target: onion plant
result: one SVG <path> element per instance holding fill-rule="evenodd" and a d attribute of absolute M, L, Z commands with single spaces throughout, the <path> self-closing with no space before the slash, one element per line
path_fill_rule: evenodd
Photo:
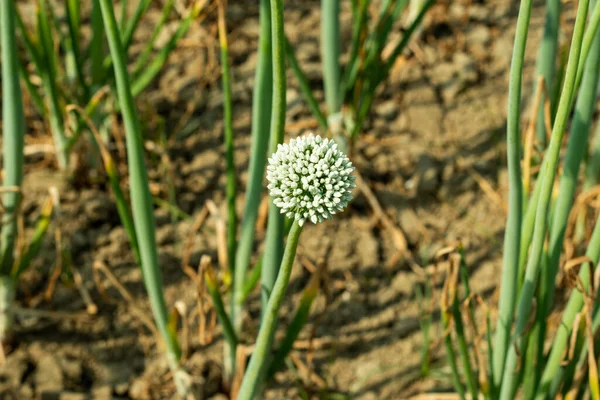
<path fill-rule="evenodd" d="M 75 120 L 75 127 L 65 126 L 65 107 L 71 103 L 84 108 L 105 85 L 114 88 L 114 77 L 111 71 L 112 58 L 106 51 L 103 25 L 98 0 L 92 2 L 91 26 L 92 30 L 91 40 L 87 44 L 82 37 L 82 13 L 79 1 L 69 0 L 64 2 L 64 21 L 57 17 L 58 10 L 47 0 L 37 0 L 35 27 L 31 30 L 27 27 L 17 9 L 12 10 L 27 58 L 25 64 L 32 68 L 22 67 L 22 77 L 38 111 L 50 127 L 55 146 L 57 162 L 61 169 L 67 168 L 74 142 L 78 139 L 81 128 Z M 185 36 L 191 25 L 203 8 L 205 1 L 195 1 L 165 46 L 155 51 L 156 41 L 166 22 L 172 7 L 173 0 L 164 3 L 162 16 L 138 58 L 131 73 L 134 96 L 139 95 L 156 77 L 181 38 Z M 122 7 L 124 24 L 118 29 L 128 61 L 131 46 L 135 34 L 151 2 L 147 0 L 139 0 L 132 16 L 126 16 L 126 7 Z M 105 126 L 111 108 L 108 103 L 115 97 L 107 96 L 90 115 L 98 126 Z M 34 75 L 41 79 L 41 87 L 35 84 Z"/>
<path fill-rule="evenodd" d="M 283 23 L 283 6 L 279 1 L 260 0 L 260 30 L 257 68 L 255 82 L 253 104 L 252 139 L 248 184 L 244 217 L 241 223 L 241 234 L 238 241 L 236 235 L 236 216 L 234 207 L 235 193 L 233 189 L 235 182 L 235 172 L 233 168 L 233 134 L 230 120 L 232 112 L 229 66 L 227 46 L 224 4 L 219 4 L 219 32 L 221 49 L 224 97 L 224 139 L 228 162 L 228 239 L 229 267 L 233 277 L 230 314 L 226 312 L 217 286 L 212 279 L 205 279 L 218 313 L 219 319 L 226 333 L 225 362 L 225 378 L 230 384 L 237 368 L 242 366 L 236 366 L 236 350 L 243 327 L 242 311 L 245 299 L 256 283 L 261 280 L 261 297 L 264 312 L 275 283 L 283 255 L 283 241 L 287 230 L 283 218 L 274 204 L 270 204 L 265 251 L 259 261 L 248 275 L 254 242 L 256 218 L 263 188 L 263 181 L 268 150 L 272 153 L 276 151 L 284 136 L 286 86 Z M 287 342 L 293 342 L 302 325 L 295 324 L 290 327 Z M 267 374 L 267 362 L 261 362 L 257 382 Z M 280 365 L 292 346 L 282 351 L 273 363 Z M 311 302 L 306 302 L 298 311 L 301 315 L 306 314 Z M 265 354 L 270 353 L 270 341 L 266 345 Z M 268 315 L 263 312 L 263 319 Z"/>
<path fill-rule="evenodd" d="M 287 238 L 284 253 L 279 270 L 265 309 L 253 354 L 243 379 L 239 394 L 238 400 L 251 400 L 254 396 L 268 365 L 273 337 L 279 310 L 285 294 L 291 273 L 299 238 L 305 221 L 319 223 L 331 218 L 333 214 L 343 210 L 351 198 L 351 191 L 354 187 L 354 178 L 351 174 L 354 169 L 347 156 L 337 148 L 336 143 L 311 134 L 300 138 L 291 140 L 289 144 L 280 145 L 277 151 L 270 157 L 267 176 L 272 203 L 287 217 L 294 220 Z"/>
<path fill-rule="evenodd" d="M 219 32 L 221 47 L 224 100 L 224 137 L 228 174 L 228 248 L 230 256 L 235 250 L 235 259 L 229 256 L 229 267 L 233 277 L 230 312 L 226 311 L 216 274 L 210 269 L 205 271 L 205 281 L 221 323 L 226 341 L 225 354 L 225 378 L 230 385 L 234 376 L 244 376 L 238 392 L 238 399 L 250 399 L 259 393 L 267 382 L 282 366 L 307 319 L 318 287 L 318 277 L 314 277 L 303 293 L 301 301 L 282 341 L 276 346 L 274 333 L 277 325 L 278 312 L 284 297 L 289 279 L 301 230 L 306 220 L 317 223 L 329 218 L 347 205 L 353 185 L 352 168 L 348 159 L 333 141 L 312 135 L 293 140 L 288 144 L 283 144 L 286 106 L 286 43 L 283 24 L 283 3 L 279 0 L 260 0 L 260 34 L 253 103 L 252 140 L 245 212 L 241 223 L 240 238 L 236 238 L 236 217 L 232 202 L 234 178 L 232 162 L 233 135 L 230 123 L 232 105 L 229 94 L 231 77 L 228 60 L 224 3 L 219 4 Z M 236 356 L 244 323 L 242 316 L 244 303 L 257 281 L 261 281 L 261 318 L 258 337 L 249 366 L 235 364 L 240 358 Z M 252 270 L 248 272 L 252 257 L 258 207 L 264 187 L 263 181 L 267 159 L 267 153 L 271 154 L 267 176 L 271 198 L 269 206 L 264 252 L 256 257 L 257 261 Z"/>
<path fill-rule="evenodd" d="M 124 123 L 125 128 L 129 174 L 131 207 L 134 227 L 145 286 L 149 296 L 151 306 L 158 329 L 166 345 L 166 356 L 179 393 L 186 396 L 189 390 L 189 383 L 186 379 L 187 375 L 179 365 L 181 353 L 176 334 L 169 326 L 169 315 L 163 293 L 161 269 L 159 265 L 155 234 L 155 219 L 153 213 L 153 206 L 145 164 L 141 128 L 135 107 L 130 78 L 126 64 L 126 54 L 115 16 L 112 2 L 107 0 L 100 0 L 103 21 L 109 46 L 116 84 L 118 100 Z"/>
<path fill-rule="evenodd" d="M 600 219 L 594 222 L 592 235 L 585 244 L 585 254 L 575 260 L 563 260 L 570 255 L 564 252 L 569 224 L 576 210 L 574 199 L 578 192 L 580 167 L 585 158 L 596 101 L 600 67 L 600 36 L 596 14 L 600 9 L 600 2 L 593 0 L 579 1 L 562 88 L 557 93 L 555 114 L 551 116 L 550 137 L 532 193 L 524 192 L 523 181 L 530 179 L 520 174 L 521 152 L 520 115 L 523 66 L 532 1 L 524 0 L 520 5 L 510 75 L 507 122 L 507 152 L 509 176 L 509 210 L 505 235 L 498 317 L 494 330 L 488 325 L 487 331 L 489 364 L 478 361 L 474 369 L 470 363 L 471 351 L 480 352 L 481 348 L 476 343 L 480 335 L 477 331 L 470 347 L 462 323 L 466 311 L 456 312 L 453 303 L 469 302 L 468 280 L 459 282 L 453 269 L 449 269 L 446 296 L 442 304 L 446 332 L 446 348 L 456 390 L 461 398 L 465 398 L 467 391 L 473 398 L 482 394 L 485 398 L 506 400 L 517 398 L 542 400 L 563 396 L 581 398 L 586 395 L 593 399 L 600 398 L 598 391 L 598 344 L 595 338 L 600 324 L 599 307 L 594 306 L 597 286 L 594 282 L 595 269 L 600 255 Z M 566 306 L 557 309 L 554 303 L 557 276 L 562 262 L 566 262 L 565 273 L 570 293 Z M 557 4 L 548 0 L 546 33 L 557 31 Z M 550 324 L 552 313 L 559 313 L 562 319 L 555 333 Z M 561 158 L 562 141 L 570 121 L 570 130 L 566 151 Z M 588 165 L 588 183 L 582 186 L 585 191 L 598 181 L 589 172 L 592 166 Z M 553 67 L 540 72 L 545 79 L 552 75 Z M 462 371 L 457 367 L 456 349 L 462 361 Z M 558 195 L 553 198 L 553 189 L 558 179 Z M 455 349 L 450 330 L 454 330 L 457 341 Z M 552 67 L 555 60 L 545 60 Z"/>
<path fill-rule="evenodd" d="M 0 5 L 0 44 L 2 63 L 2 116 L 3 168 L 0 209 L 1 222 L 0 239 L 0 345 L 4 344 L 11 339 L 13 322 L 13 305 L 19 276 L 29 267 L 32 260 L 40 250 L 42 240 L 49 225 L 53 209 L 53 200 L 46 201 L 41 210 L 35 231 L 27 245 L 16 247 L 19 234 L 17 222 L 22 198 L 21 188 L 23 176 L 25 122 L 21 90 L 19 84 L 19 80 L 14 78 L 18 75 L 18 57 L 15 33 L 15 22 L 14 18 L 15 2 L 11 0 L 1 0 Z"/>
<path fill-rule="evenodd" d="M 292 46 L 288 45 L 286 49 L 291 68 L 298 81 L 302 93 L 321 130 L 326 131 L 343 146 L 353 143 L 364 128 L 365 121 L 368 117 L 377 89 L 388 77 L 392 68 L 409 43 L 413 35 L 419 28 L 427 11 L 434 4 L 436 0 L 425 0 L 417 11 L 409 13 L 414 16 L 397 44 L 391 45 L 389 38 L 391 32 L 409 3 L 409 0 L 385 0 L 380 3 L 378 12 L 373 16 L 369 14 L 373 2 L 369 0 L 355 0 L 351 2 L 352 12 L 352 37 L 348 62 L 342 67 L 340 63 L 340 52 L 342 47 L 339 20 L 340 4 L 339 0 L 321 0 L 321 48 L 326 108 L 326 114 L 322 111 L 308 85 L 306 76 L 295 59 Z M 392 48 L 388 55 L 383 54 L 385 48 Z"/>

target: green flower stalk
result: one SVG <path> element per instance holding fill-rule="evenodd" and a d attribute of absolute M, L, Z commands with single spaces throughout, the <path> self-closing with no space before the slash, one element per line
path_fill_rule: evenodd
<path fill-rule="evenodd" d="M 263 319 L 259 332 L 254 353 L 244 376 L 237 400 L 249 400 L 253 398 L 263 378 L 269 360 L 271 344 L 280 308 L 289 282 L 300 234 L 306 220 L 317 223 L 329 218 L 346 207 L 351 198 L 351 191 L 355 186 L 352 174 L 354 168 L 346 155 L 338 149 L 337 144 L 333 141 L 309 134 L 279 146 L 276 153 L 271 156 L 267 170 L 268 187 L 274 203 L 284 215 L 294 219 L 287 241 L 283 257 L 274 287 L 266 307 L 263 311 Z"/>
<path fill-rule="evenodd" d="M 288 327 L 286 334 L 277 350 L 269 367 L 266 379 L 270 379 L 284 364 L 285 360 L 292 349 L 297 338 L 308 319 L 312 305 L 319 289 L 320 274 L 318 270 L 313 275 L 307 286 L 303 292 L 296 312 Z"/>

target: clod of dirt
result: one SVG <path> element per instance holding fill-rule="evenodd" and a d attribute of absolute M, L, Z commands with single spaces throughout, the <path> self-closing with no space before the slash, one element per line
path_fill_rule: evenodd
<path fill-rule="evenodd" d="M 18 350 L 10 354 L 10 357 L 7 357 L 5 363 L 0 371 L 0 392 L 3 392 L 4 388 L 14 387 L 18 387 L 23 380 L 24 374 L 25 376 L 29 367 L 26 353 Z"/>
<path fill-rule="evenodd" d="M 473 4 L 469 8 L 469 17 L 473 20 L 483 22 L 489 21 L 493 10 L 489 7 L 482 5 Z"/>
<path fill-rule="evenodd" d="M 399 109 L 398 104 L 393 100 L 388 100 L 381 103 L 376 107 L 375 111 L 377 115 L 391 122 L 397 116 Z"/>
<path fill-rule="evenodd" d="M 62 371 L 66 380 L 74 382 L 80 382 L 83 374 L 83 366 L 81 360 L 73 359 L 65 357 L 60 357 L 58 360 Z"/>
<path fill-rule="evenodd" d="M 450 104 L 455 99 L 458 94 L 471 85 L 477 82 L 479 74 L 477 65 L 472 56 L 465 53 L 455 53 L 451 62 L 442 63 L 433 68 L 429 73 L 429 77 L 431 81 L 437 88 L 440 92 L 442 98 L 446 104 Z"/>
<path fill-rule="evenodd" d="M 175 228 L 171 225 L 167 225 L 161 227 L 157 229 L 156 238 L 157 244 L 160 246 L 171 244 L 176 240 Z"/>
<path fill-rule="evenodd" d="M 223 394 L 218 394 L 216 395 L 211 397 L 207 400 L 230 400 L 228 399 L 230 398 Z"/>
<path fill-rule="evenodd" d="M 417 191 L 421 194 L 435 194 L 439 187 L 440 182 L 439 175 L 439 167 L 437 162 L 433 158 L 426 156 L 422 156 L 417 163 L 417 173 L 418 182 Z"/>
<path fill-rule="evenodd" d="M 418 244 L 422 236 L 420 231 L 415 228 L 422 224 L 419 219 L 419 218 L 412 208 L 404 207 L 406 208 L 402 208 L 398 214 L 398 219 L 399 225 L 405 233 L 406 238 L 408 242 L 412 247 Z"/>
<path fill-rule="evenodd" d="M 129 383 L 127 382 L 121 382 L 123 383 L 116 384 L 114 387 L 114 393 L 119 396 L 126 396 L 128 392 L 129 388 Z"/>
<path fill-rule="evenodd" d="M 139 378 L 134 380 L 130 386 L 129 391 L 129 395 L 133 400 L 147 398 L 149 395 L 149 387 L 147 381 L 143 378 Z"/>
<path fill-rule="evenodd" d="M 469 49 L 469 53 L 474 55 L 478 59 L 483 59 L 487 57 L 488 53 L 488 48 L 491 38 L 489 28 L 483 25 L 476 25 L 468 32 L 466 38 Z"/>
<path fill-rule="evenodd" d="M 85 400 L 89 398 L 89 395 L 84 393 L 68 392 L 61 392 L 60 394 L 56 393 L 48 394 L 45 398 L 49 400 L 53 399 L 64 400 Z M 94 391 L 94 399 L 110 399 L 110 397 L 96 397 L 96 391 Z M 43 396 L 42 394 L 42 398 L 44 398 Z"/>
<path fill-rule="evenodd" d="M 84 203 L 84 208 L 83 212 L 86 217 L 87 221 L 91 224 L 98 222 L 105 222 L 108 216 L 113 215 L 118 219 L 118 215 L 116 212 L 116 206 L 114 201 L 105 192 L 91 191 L 82 195 L 85 200 Z"/>
<path fill-rule="evenodd" d="M 468 17 L 468 8 L 463 4 L 458 3 L 454 2 L 456 3 L 450 4 L 448 11 L 448 15 L 451 20 L 454 20 L 464 22 Z"/>
<path fill-rule="evenodd" d="M 64 386 L 64 379 L 60 365 L 54 355 L 47 353 L 41 356 L 37 361 L 37 367 L 35 372 L 34 379 L 37 391 L 41 393 L 48 392 L 60 392 Z"/>
<path fill-rule="evenodd" d="M 92 392 L 92 397 L 95 399 L 102 400 L 107 399 L 105 400 L 110 400 L 113 398 L 112 395 L 112 387 L 108 385 L 103 385 L 101 386 L 93 389 Z"/>
<path fill-rule="evenodd" d="M 501 71 L 508 68 L 511 59 L 513 44 L 512 38 L 507 35 L 498 37 L 494 42 L 492 46 L 492 56 L 494 61 L 493 66 L 493 70 L 489 72 Z"/>

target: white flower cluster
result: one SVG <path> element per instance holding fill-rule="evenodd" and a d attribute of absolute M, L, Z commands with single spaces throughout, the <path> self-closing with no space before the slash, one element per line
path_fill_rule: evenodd
<path fill-rule="evenodd" d="M 268 188 L 275 204 L 289 218 L 293 218 L 302 226 L 306 219 L 310 219 L 314 224 L 330 218 L 337 212 L 342 211 L 351 199 L 351 191 L 355 186 L 352 174 L 354 168 L 346 155 L 337 148 L 337 144 L 330 140 L 310 134 L 299 138 L 291 140 L 289 144 L 279 144 L 276 152 L 270 157 L 267 172 Z"/>

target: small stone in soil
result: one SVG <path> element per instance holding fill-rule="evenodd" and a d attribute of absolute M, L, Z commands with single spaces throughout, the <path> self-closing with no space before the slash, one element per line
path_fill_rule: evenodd
<path fill-rule="evenodd" d="M 400 226 L 405 233 L 407 240 L 411 246 L 415 246 L 421 238 L 421 234 L 416 227 L 421 225 L 419 218 L 415 212 L 410 208 L 403 208 L 399 213 L 398 217 L 398 221 Z"/>
<path fill-rule="evenodd" d="M 48 394 L 47 397 L 49 399 L 70 400 L 85 400 L 89 398 L 87 394 L 83 393 L 71 392 L 63 392 L 59 394 Z M 94 397 L 95 400 L 98 397 Z M 100 398 L 98 399 L 102 399 L 104 398 Z"/>
<path fill-rule="evenodd" d="M 148 397 L 148 385 L 146 381 L 142 378 L 138 378 L 133 381 L 130 387 L 129 392 L 129 396 L 133 399 L 142 399 Z"/>
<path fill-rule="evenodd" d="M 36 389 L 41 393 L 46 391 L 50 392 L 55 391 L 61 391 L 64 386 L 62 370 L 55 357 L 51 354 L 44 354 L 38 361 L 34 379 L 36 385 Z"/>
<path fill-rule="evenodd" d="M 419 194 L 433 194 L 438 191 L 439 183 L 439 173 L 438 169 L 437 164 L 434 159 L 427 156 L 423 156 L 417 163 L 417 174 L 419 178 L 418 189 Z"/>
<path fill-rule="evenodd" d="M 123 383 L 119 383 L 114 386 L 114 393 L 120 396 L 125 396 L 127 393 L 129 388 L 129 384 L 126 382 L 121 382 Z"/>
<path fill-rule="evenodd" d="M 112 389 L 110 385 L 102 385 L 92 390 L 92 398 L 99 400 L 111 400 L 112 398 Z"/>
<path fill-rule="evenodd" d="M 399 108 L 397 104 L 394 100 L 388 100 L 379 104 L 376 108 L 375 112 L 380 116 L 388 120 L 389 121 L 393 120 L 396 116 L 398 112 Z"/>

